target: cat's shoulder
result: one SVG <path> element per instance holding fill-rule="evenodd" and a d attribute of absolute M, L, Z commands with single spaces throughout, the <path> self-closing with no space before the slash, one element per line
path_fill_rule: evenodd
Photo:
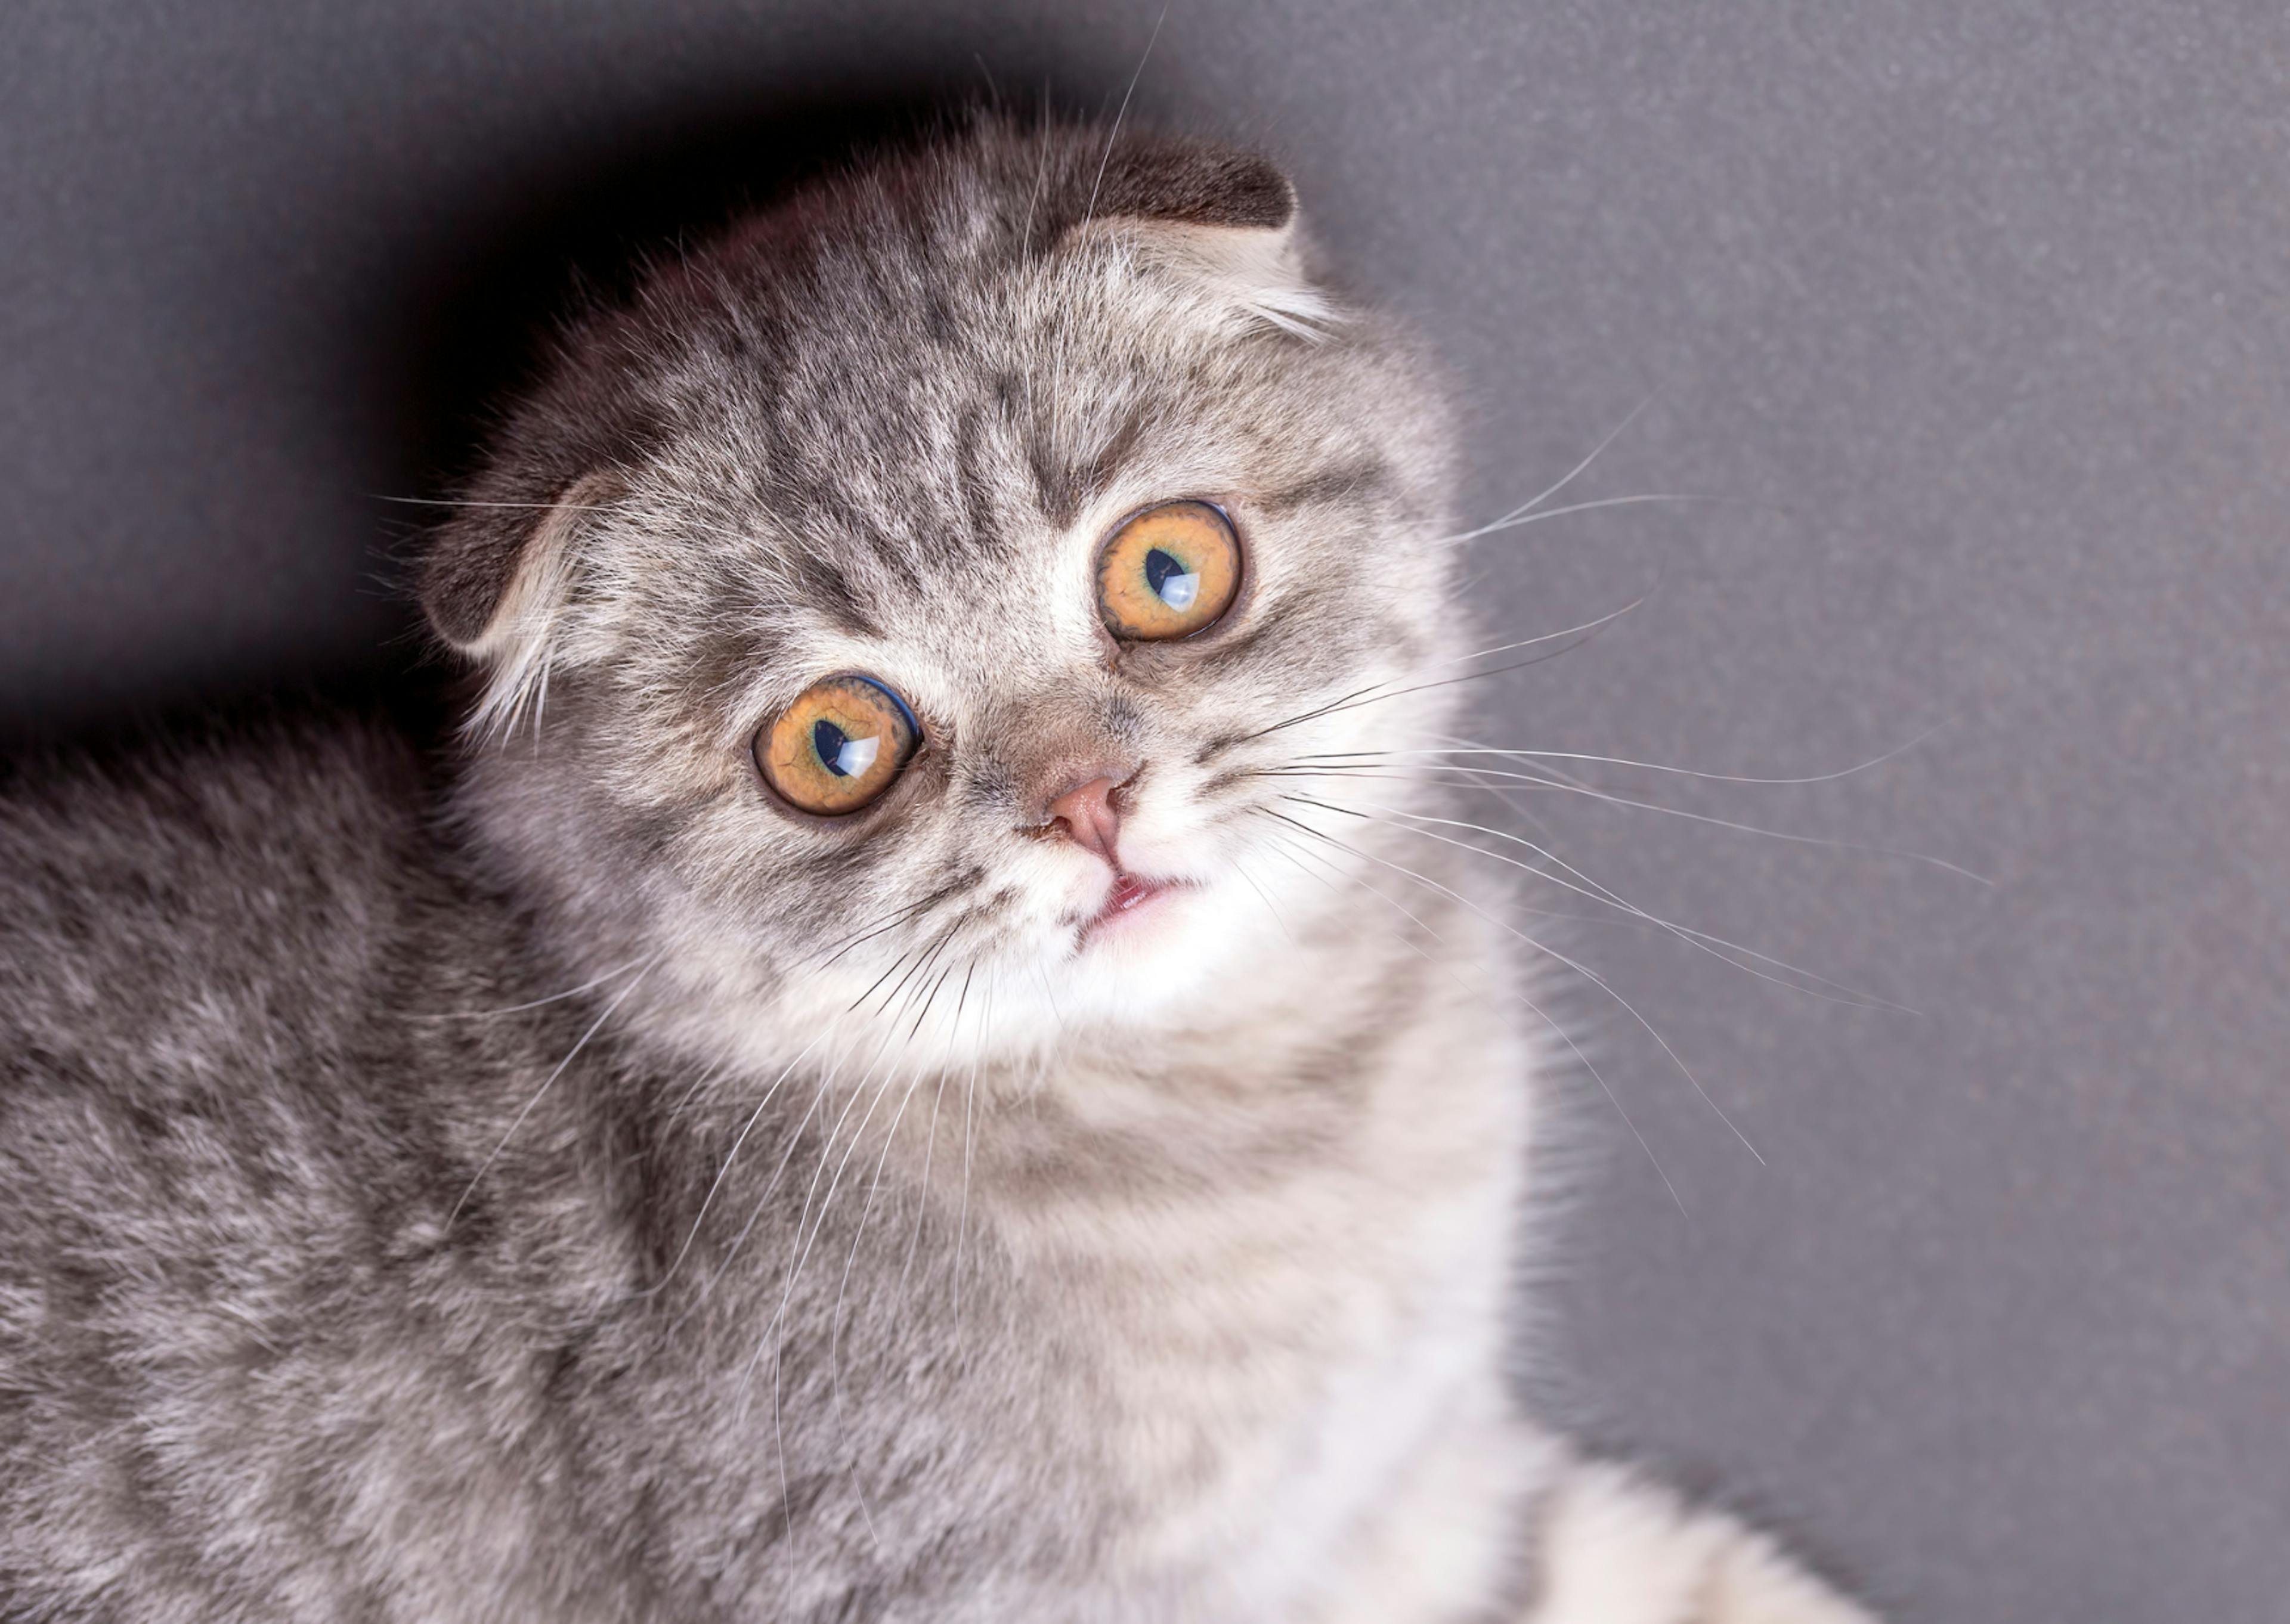
<path fill-rule="evenodd" d="M 357 1000 L 344 994 L 372 982 L 441 889 L 436 767 L 420 742 L 391 717 L 324 708 L 272 706 L 179 729 L 139 728 L 84 747 L 26 752 L 0 767 L 0 1044 L 18 1060 L 196 1069 L 268 1034 L 315 1040 Z"/>

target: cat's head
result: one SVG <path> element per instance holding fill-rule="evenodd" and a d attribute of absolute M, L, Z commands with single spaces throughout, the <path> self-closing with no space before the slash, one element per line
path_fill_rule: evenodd
<path fill-rule="evenodd" d="M 1286 179 L 1262 159 L 1193 142 L 984 120 L 960 136 L 814 188 L 653 275 L 633 302 L 577 326 L 423 561 L 420 594 L 436 628 L 479 668 L 468 808 L 485 844 L 588 969 L 619 977 L 676 1038 L 744 1063 L 784 1063 L 801 1044 L 932 1022 L 931 1043 L 1039 1048 L 1064 1036 L 1232 1018 L 1255 974 L 1358 915 L 1363 858 L 1287 820 L 1303 795 L 1374 812 L 1405 793 L 1404 773 L 1306 775 L 1439 739 L 1459 636 L 1445 529 L 1446 416 L 1409 345 L 1318 281 Z"/>

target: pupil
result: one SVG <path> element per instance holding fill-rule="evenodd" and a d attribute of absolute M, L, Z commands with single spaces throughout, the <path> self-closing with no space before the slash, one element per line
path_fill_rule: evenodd
<path fill-rule="evenodd" d="M 1165 582 L 1172 575 L 1181 575 L 1186 572 L 1181 561 L 1165 550 L 1157 548 L 1149 550 L 1144 562 L 1144 570 L 1148 582 L 1157 596 L 1161 595 Z"/>
<path fill-rule="evenodd" d="M 1165 550 L 1156 548 L 1148 551 L 1143 566 L 1148 584 L 1157 596 L 1174 610 L 1184 611 L 1190 607 L 1197 595 L 1198 585 L 1198 573 L 1187 571 L 1181 561 Z"/>
<path fill-rule="evenodd" d="M 829 721 L 820 720 L 813 724 L 813 738 L 814 750 L 821 764 L 830 772 L 837 776 L 849 776 L 840 759 L 849 738 L 839 727 Z"/>

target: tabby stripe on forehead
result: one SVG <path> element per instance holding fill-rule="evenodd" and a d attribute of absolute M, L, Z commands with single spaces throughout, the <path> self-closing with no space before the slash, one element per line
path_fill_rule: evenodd
<path fill-rule="evenodd" d="M 837 564 L 813 553 L 800 552 L 791 559 L 791 572 L 813 604 L 842 630 L 852 635 L 871 637 L 881 636 L 878 626 L 869 613 L 849 576 Z"/>
<path fill-rule="evenodd" d="M 986 551 L 998 532 L 990 508 L 989 484 L 981 466 L 981 444 L 987 430 L 985 405 L 973 405 L 965 411 L 957 423 L 956 440 L 956 470 L 970 543 L 980 554 Z"/>
<path fill-rule="evenodd" d="M 1133 410 L 1094 455 L 1083 463 L 1061 467 L 1054 465 L 1055 451 L 1039 432 L 1029 438 L 1029 461 L 1045 515 L 1059 526 L 1069 525 L 1083 507 L 1103 492 L 1123 462 L 1128 459 L 1143 436 L 1143 421 L 1139 412 Z"/>

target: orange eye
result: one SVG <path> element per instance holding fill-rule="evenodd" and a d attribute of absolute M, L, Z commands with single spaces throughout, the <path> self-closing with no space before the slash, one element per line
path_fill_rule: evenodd
<path fill-rule="evenodd" d="M 1100 612 L 1109 632 L 1123 640 L 1165 640 L 1185 637 L 1214 623 L 1231 604 L 1239 582 L 1242 552 L 1229 522 L 1218 508 L 1202 501 L 1181 500 L 1157 506 L 1127 521 L 1106 543 L 1098 567 Z"/>
<path fill-rule="evenodd" d="M 856 812 L 876 800 L 889 788 L 920 741 L 920 728 L 904 701 L 890 689 L 861 675 L 827 677 L 804 692 L 758 735 L 755 748 L 759 767 L 771 788 L 797 809 L 820 815 L 835 816 Z"/>

